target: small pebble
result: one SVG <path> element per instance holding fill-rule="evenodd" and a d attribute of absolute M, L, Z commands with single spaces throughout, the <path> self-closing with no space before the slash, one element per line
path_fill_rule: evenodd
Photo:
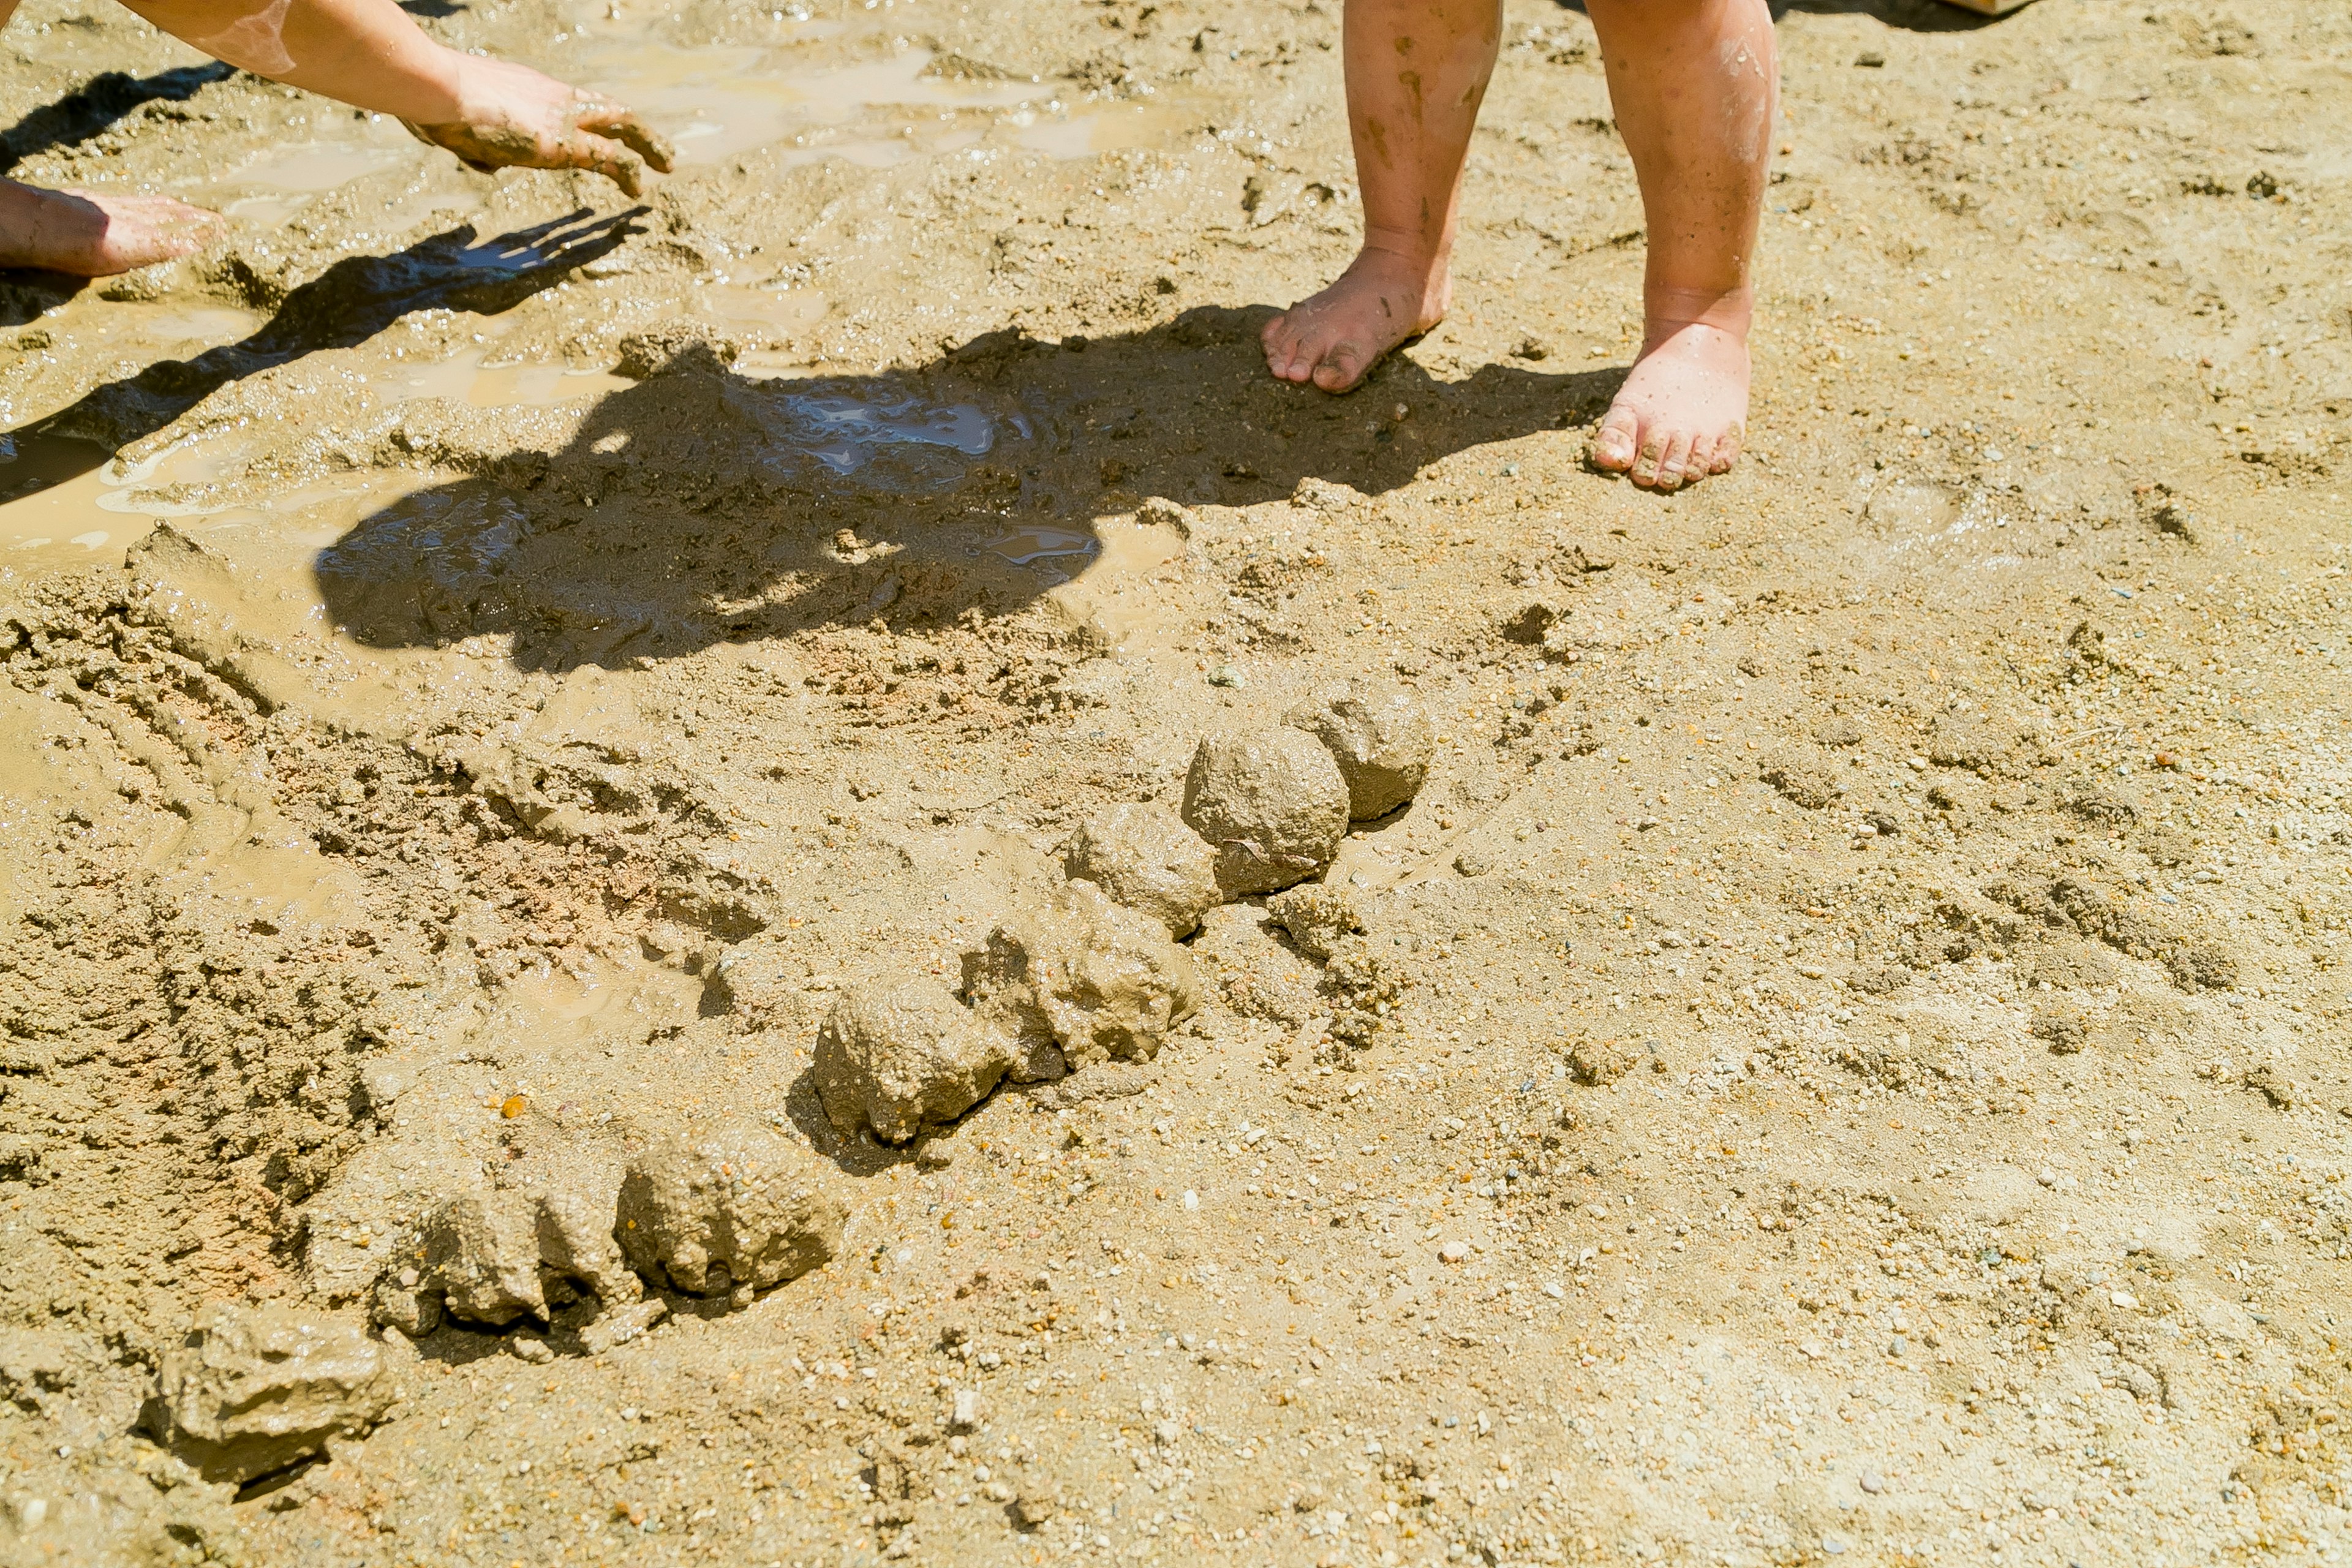
<path fill-rule="evenodd" d="M 1439 1256 L 1442 1261 L 1450 1264 L 1457 1264 L 1466 1259 L 1470 1250 L 1467 1243 L 1457 1240 L 1445 1243 L 1439 1249 Z"/>
<path fill-rule="evenodd" d="M 1864 1469 L 1859 1479 L 1860 1487 L 1864 1492 L 1874 1495 L 1881 1493 L 1885 1490 L 1885 1483 L 1884 1478 L 1874 1469 Z"/>

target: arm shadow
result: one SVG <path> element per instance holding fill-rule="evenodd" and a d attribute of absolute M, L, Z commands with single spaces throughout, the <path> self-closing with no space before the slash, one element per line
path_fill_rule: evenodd
<path fill-rule="evenodd" d="M 58 100 L 32 110 L 0 135 L 0 172 L 5 172 L 30 156 L 79 143 L 105 132 L 131 112 L 152 101 L 185 102 L 204 87 L 236 74 L 232 67 L 215 61 L 178 68 L 142 79 L 113 71 L 103 73 Z"/>

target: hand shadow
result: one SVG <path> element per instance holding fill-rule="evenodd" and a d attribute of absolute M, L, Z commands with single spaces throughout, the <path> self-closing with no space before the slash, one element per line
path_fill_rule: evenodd
<path fill-rule="evenodd" d="M 443 232 L 389 256 L 347 258 L 287 295 L 270 320 L 248 337 L 184 361 L 163 360 L 128 377 L 95 387 L 69 406 L 21 429 L 0 434 L 0 500 L 15 500 L 68 481 L 105 465 L 118 451 L 170 424 L 223 385 L 324 350 L 355 346 L 414 311 L 436 309 L 497 315 L 608 252 L 634 233 L 638 208 L 608 217 L 589 217 L 584 209 L 533 227 L 479 241 L 469 226 Z"/>
<path fill-rule="evenodd" d="M 1099 550 L 1097 520 L 1133 510 L 1143 497 L 1237 505 L 1282 499 L 1313 478 L 1382 494 L 1449 454 L 1595 418 L 1623 377 L 1622 368 L 1559 374 L 1490 364 L 1453 384 L 1397 355 L 1344 398 L 1273 381 L 1255 341 L 1270 309 L 1201 309 L 1142 331 L 1054 345 L 1003 331 L 899 374 L 762 381 L 736 374 L 707 344 L 690 344 L 645 381 L 601 399 L 561 451 L 514 453 L 369 515 L 315 558 L 316 583 L 335 626 L 370 647 L 437 646 L 488 633 L 509 635 L 518 665 L 553 671 L 684 656 L 720 641 L 781 637 L 832 624 L 916 628 L 1020 607 L 1084 564 Z"/>

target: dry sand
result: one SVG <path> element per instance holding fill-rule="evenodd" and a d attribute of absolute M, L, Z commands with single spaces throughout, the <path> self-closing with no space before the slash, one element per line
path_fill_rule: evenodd
<path fill-rule="evenodd" d="M 634 211 L 591 179 L 469 174 L 381 121 L 203 65 L 119 11 L 32 0 L 5 36 L 19 178 L 174 191 L 232 212 L 236 237 L 198 260 L 84 289 L 10 276 L 0 369 L 0 1563 L 1294 1563 L 2343 1562 L 2347 1543 L 2348 952 L 2352 260 L 2345 237 L 2352 21 L 2335 5 L 2045 0 L 1997 22 L 1907 0 L 1791 6 L 1750 456 L 1732 477 L 1663 500 L 1588 471 L 1584 443 L 1635 342 L 1640 208 L 1582 16 L 1519 5 L 1474 156 L 1456 316 L 1342 400 L 1270 383 L 1255 328 L 1346 260 L 1353 236 L 1332 4 L 739 6 L 525 0 L 417 6 L 437 34 L 608 87 L 679 136 L 685 164 Z M 1153 1055 L 998 1092 L 952 1128 L 896 1151 L 835 1134 L 812 1091 L 811 1056 L 832 999 L 879 965 L 954 980 L 1003 910 L 1051 886 L 1071 831 L 1119 803 L 1179 801 L 1195 742 L 1350 676 L 1400 685 L 1434 717 L 1436 764 L 1413 805 L 1351 832 L 1331 873 L 1365 928 L 1326 966 L 1243 900 L 1189 940 L 1202 1005 Z M 657 1286 L 649 1330 L 551 1273 L 542 1311 L 436 1325 L 423 1216 L 451 1192 L 611 1207 L 620 1168 L 649 1149 L 762 1139 L 846 1216 L 831 1263 L 775 1289 Z M 153 1441 L 140 1407 L 201 1306 L 293 1306 L 376 1333 L 398 1400 L 307 1466 L 235 1487 Z"/>

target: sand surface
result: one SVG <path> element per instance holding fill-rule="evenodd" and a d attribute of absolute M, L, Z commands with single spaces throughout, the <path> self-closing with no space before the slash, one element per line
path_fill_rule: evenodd
<path fill-rule="evenodd" d="M 1345 263 L 1355 223 L 1331 5 L 420 3 L 436 33 L 607 88 L 678 137 L 682 166 L 634 208 L 590 178 L 468 173 L 383 121 L 207 66 L 119 10 L 31 0 L 0 41 L 17 178 L 180 193 L 236 218 L 216 253 L 101 285 L 0 277 L 0 1563 L 2128 1563 L 2345 1561 L 2350 1315 L 2352 559 L 2352 16 L 2303 0 L 2042 0 L 1996 22 L 1921 0 L 1822 0 L 1789 8 L 1749 456 L 1731 477 L 1662 500 L 1588 470 L 1586 440 L 1636 341 L 1642 214 L 1582 16 L 1517 4 L 1473 160 L 1454 317 L 1343 399 L 1270 383 L 1255 330 Z M 1436 731 L 1434 765 L 1410 807 L 1351 829 L 1327 878 L 1361 925 L 1327 963 L 1245 898 L 1187 941 L 1198 1009 L 1060 1080 L 1006 1085 L 957 1122 L 897 1149 L 838 1132 L 813 1087 L 827 1009 L 879 971 L 958 984 L 1006 911 L 1053 895 L 1072 832 L 1120 804 L 1180 802 L 1196 743 L 1349 678 L 1404 691 Z M 643 1327 L 559 1270 L 504 1325 L 443 1311 L 423 1227 L 452 1193 L 613 1210 L 620 1169 L 652 1148 L 758 1145 L 845 1217 L 830 1263 L 775 1287 L 614 1274 Z M 305 1466 L 236 1486 L 155 1442 L 140 1409 L 200 1307 L 315 1311 L 375 1336 L 397 1400 Z"/>

